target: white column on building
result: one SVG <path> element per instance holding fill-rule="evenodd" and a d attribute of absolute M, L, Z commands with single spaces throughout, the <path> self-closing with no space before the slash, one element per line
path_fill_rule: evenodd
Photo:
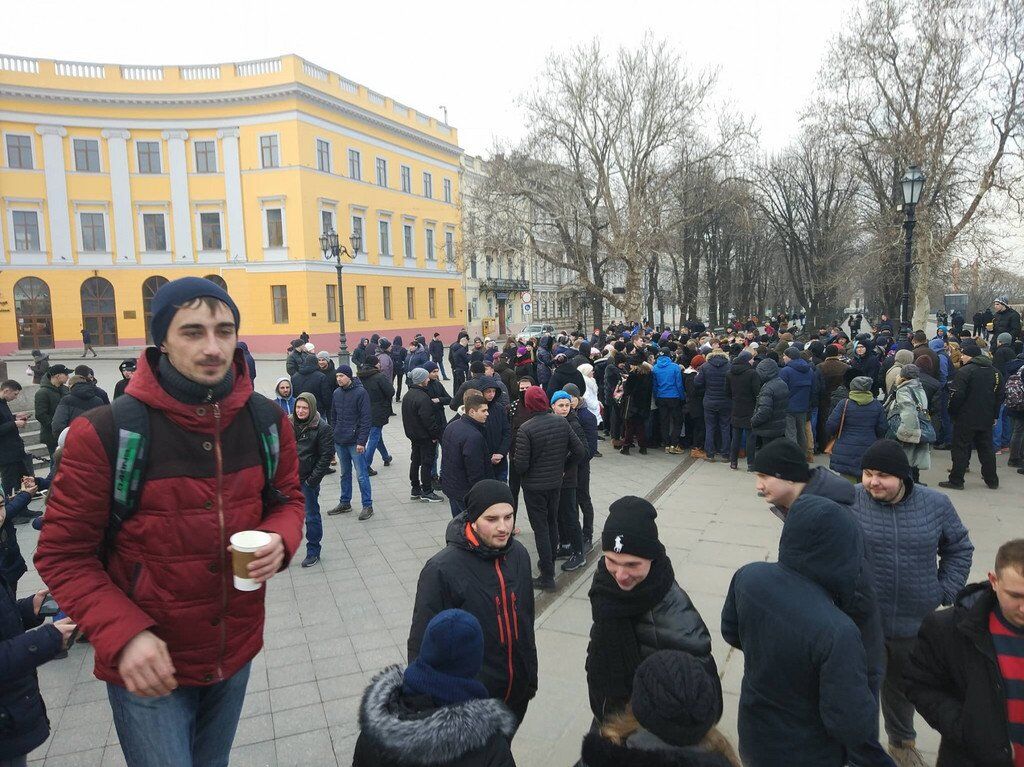
<path fill-rule="evenodd" d="M 185 142 L 188 136 L 187 131 L 175 130 L 162 132 L 162 138 L 168 142 L 168 154 L 171 189 L 172 221 L 174 240 L 175 261 L 194 261 L 191 224 Z"/>
<path fill-rule="evenodd" d="M 115 236 L 116 260 L 120 262 L 132 262 L 136 260 L 135 237 L 132 213 L 127 142 L 131 134 L 126 130 L 117 129 L 108 129 L 101 132 L 108 145 L 109 163 L 113 205 L 113 221 Z"/>
<path fill-rule="evenodd" d="M 50 125 L 37 126 L 36 131 L 42 138 L 45 186 L 47 195 L 46 205 L 48 213 L 50 233 L 49 240 L 51 251 L 51 261 L 55 262 L 59 261 L 72 262 L 72 242 L 65 168 L 65 160 L 63 138 L 68 134 L 63 127 Z"/>
<path fill-rule="evenodd" d="M 231 253 L 230 260 L 243 261 L 247 259 L 246 251 L 239 155 L 239 131 L 236 127 L 219 130 L 217 136 L 222 142 L 223 171 L 225 182 L 228 233 Z"/>

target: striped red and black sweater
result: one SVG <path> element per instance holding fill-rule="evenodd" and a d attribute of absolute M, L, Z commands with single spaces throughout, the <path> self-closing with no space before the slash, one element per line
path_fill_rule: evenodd
<path fill-rule="evenodd" d="M 988 582 L 968 585 L 957 597 L 952 608 L 937 611 L 926 617 L 921 627 L 905 676 L 908 697 L 928 723 L 943 736 L 936 765 L 964 767 L 1021 767 L 1019 744 L 1016 761 L 1012 741 L 1013 725 L 1008 719 L 1008 697 L 1015 697 L 1020 707 L 1020 687 L 1024 681 L 1016 679 L 1014 691 L 1009 691 L 1000 664 L 990 624 L 991 617 L 997 606 L 997 597 Z M 1022 732 L 1018 723 L 1016 733 Z"/>
<path fill-rule="evenodd" d="M 1010 741 L 1012 745 L 1014 767 L 1024 767 L 1024 627 L 1016 626 L 1010 623 L 1003 614 L 997 602 L 989 617 L 989 629 L 999 668 L 1002 676 Z"/>

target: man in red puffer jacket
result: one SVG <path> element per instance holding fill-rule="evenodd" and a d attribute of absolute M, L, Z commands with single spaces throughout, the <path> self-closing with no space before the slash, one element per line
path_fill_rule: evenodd
<path fill-rule="evenodd" d="M 147 407 L 149 454 L 136 508 L 101 555 L 112 506 L 111 444 L 117 444 L 111 407 L 97 407 L 73 422 L 47 503 L 46 520 L 35 557 L 36 567 L 63 610 L 73 617 L 95 647 L 95 675 L 106 683 L 120 743 L 129 767 L 165 765 L 226 765 L 244 699 L 252 659 L 262 648 L 265 588 L 241 592 L 233 587 L 229 537 L 238 531 L 256 529 L 270 533 L 271 543 L 257 551 L 249 575 L 262 583 L 285 567 L 301 541 L 304 511 L 293 431 L 282 411 L 277 427 L 279 449 L 273 478 L 265 476 L 256 424 L 247 404 L 255 395 L 241 351 L 236 351 L 239 312 L 230 295 L 210 281 L 189 276 L 164 285 L 153 298 L 151 331 L 155 346 L 143 353 L 126 392 Z M 277 498 L 265 503 L 262 490 L 268 478 Z"/>

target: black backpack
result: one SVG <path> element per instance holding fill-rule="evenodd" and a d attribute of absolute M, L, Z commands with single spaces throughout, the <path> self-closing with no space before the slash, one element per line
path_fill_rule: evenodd
<path fill-rule="evenodd" d="M 124 394 L 112 403 L 113 429 L 111 433 L 99 434 L 111 468 L 112 484 L 110 516 L 104 539 L 104 551 L 108 551 L 122 526 L 137 511 L 149 457 L 150 417 L 149 407 L 132 395 Z M 264 484 L 261 492 L 264 508 L 273 508 L 288 500 L 273 484 L 279 461 L 280 448 L 279 421 L 282 411 L 278 405 L 260 394 L 252 393 L 246 405 L 255 428 L 264 476 Z"/>

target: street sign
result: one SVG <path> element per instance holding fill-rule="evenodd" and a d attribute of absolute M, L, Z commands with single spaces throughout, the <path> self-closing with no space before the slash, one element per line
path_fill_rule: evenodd
<path fill-rule="evenodd" d="M 532 301 L 532 297 L 530 291 L 524 291 L 521 296 L 521 299 L 524 304 L 530 304 Z"/>
<path fill-rule="evenodd" d="M 532 304 L 528 302 L 522 304 L 522 310 L 523 314 L 528 314 L 532 313 Z"/>

